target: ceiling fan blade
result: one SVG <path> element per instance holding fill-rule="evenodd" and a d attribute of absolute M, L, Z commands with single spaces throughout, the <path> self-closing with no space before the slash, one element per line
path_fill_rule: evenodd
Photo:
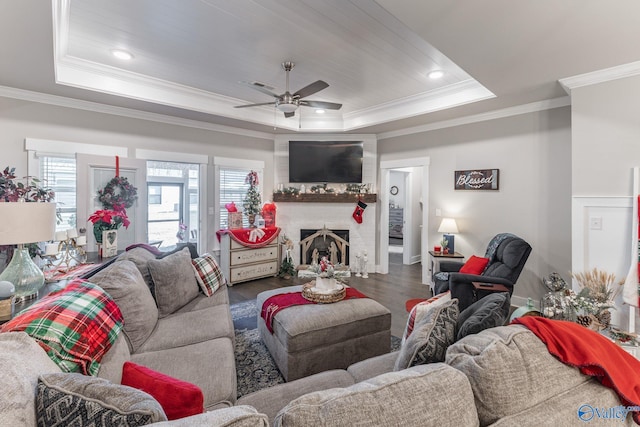
<path fill-rule="evenodd" d="M 303 98 L 309 96 L 318 92 L 328 87 L 330 85 L 325 82 L 321 80 L 319 80 L 299 90 L 292 95 L 294 97 Z"/>
<path fill-rule="evenodd" d="M 240 82 L 243 84 L 253 89 L 261 92 L 275 98 L 279 98 L 281 96 L 279 95 L 274 93 L 265 87 L 255 83 L 244 82 Z"/>
<path fill-rule="evenodd" d="M 295 112 L 291 112 L 289 113 L 285 112 L 284 115 L 285 118 L 289 118 L 294 116 L 295 114 Z"/>
<path fill-rule="evenodd" d="M 244 105 L 234 106 L 234 108 L 240 108 L 251 107 L 260 106 L 271 105 L 275 105 L 275 102 L 265 102 L 267 103 L 262 103 L 250 104 Z"/>
<path fill-rule="evenodd" d="M 302 100 L 301 102 L 300 100 L 300 105 L 307 106 L 315 108 L 318 108 L 334 110 L 339 110 L 342 106 L 342 104 L 327 102 L 320 101 Z"/>

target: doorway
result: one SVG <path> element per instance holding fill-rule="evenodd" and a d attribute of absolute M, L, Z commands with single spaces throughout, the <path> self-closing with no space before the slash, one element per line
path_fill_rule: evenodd
<path fill-rule="evenodd" d="M 402 234 L 402 264 L 408 264 L 421 263 L 422 283 L 428 284 L 427 248 L 428 212 L 428 174 L 429 158 L 413 158 L 388 161 L 380 161 L 381 178 L 380 195 L 379 259 L 378 272 L 384 274 L 389 273 L 389 255 L 399 252 L 399 240 L 394 241 L 390 240 L 390 231 L 397 222 L 399 205 L 402 209 L 402 222 L 401 226 Z M 404 195 L 400 194 L 401 187 L 404 187 Z M 396 232 L 401 228 L 395 227 Z M 392 219 L 392 213 L 396 219 Z"/>

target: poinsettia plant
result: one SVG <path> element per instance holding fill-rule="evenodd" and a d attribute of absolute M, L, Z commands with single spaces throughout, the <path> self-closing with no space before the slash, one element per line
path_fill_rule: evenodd
<path fill-rule="evenodd" d="M 102 243 L 102 235 L 103 231 L 117 229 L 123 226 L 127 229 L 130 223 L 124 208 L 120 206 L 115 206 L 115 209 L 108 209 L 98 210 L 91 215 L 88 220 L 93 224 L 93 232 L 97 243 Z"/>

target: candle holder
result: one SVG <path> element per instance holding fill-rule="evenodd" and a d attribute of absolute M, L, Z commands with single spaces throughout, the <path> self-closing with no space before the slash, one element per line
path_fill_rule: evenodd
<path fill-rule="evenodd" d="M 85 249 L 86 243 L 86 235 L 79 235 L 77 229 L 71 229 L 66 231 L 56 232 L 56 242 L 45 244 L 45 252 L 43 257 L 46 261 L 45 268 L 52 269 L 57 269 L 66 272 L 68 272 L 72 266 L 86 263 L 87 259 L 87 254 Z"/>

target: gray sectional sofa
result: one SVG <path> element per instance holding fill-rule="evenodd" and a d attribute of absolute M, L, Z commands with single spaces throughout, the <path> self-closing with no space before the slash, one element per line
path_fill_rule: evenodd
<path fill-rule="evenodd" d="M 445 362 L 418 366 L 393 372 L 398 353 L 383 354 L 354 364 L 343 370 L 331 370 L 256 392 L 236 400 L 236 380 L 232 326 L 226 287 L 222 287 L 211 298 L 198 294 L 172 313 L 163 312 L 162 292 L 150 289 L 140 269 L 156 258 L 136 250 L 122 255 L 108 267 L 89 279 L 107 290 L 118 303 L 125 319 L 124 331 L 104 358 L 98 375 L 114 386 L 114 394 L 129 388 L 119 385 L 123 362 L 128 360 L 198 385 L 204 393 L 206 413 L 159 424 L 178 426 L 370 426 L 374 425 L 433 426 L 538 426 L 581 425 L 578 408 L 611 408 L 620 406 L 620 402 L 615 392 L 550 355 L 545 345 L 529 330 L 519 325 L 502 326 L 464 337 L 448 348 Z M 34 417 L 35 385 L 39 375 L 61 372 L 33 340 L 23 333 L 0 333 L 0 386 L 4 391 L 0 398 L 0 419 L 14 425 L 36 425 Z M 590 419 L 589 425 L 611 425 L 611 419 Z M 616 425 L 634 425 L 630 415 L 625 420 L 617 420 Z M 178 280 L 177 272 L 163 272 L 172 280 Z M 173 299 L 184 301 L 189 298 L 188 292 Z"/>

